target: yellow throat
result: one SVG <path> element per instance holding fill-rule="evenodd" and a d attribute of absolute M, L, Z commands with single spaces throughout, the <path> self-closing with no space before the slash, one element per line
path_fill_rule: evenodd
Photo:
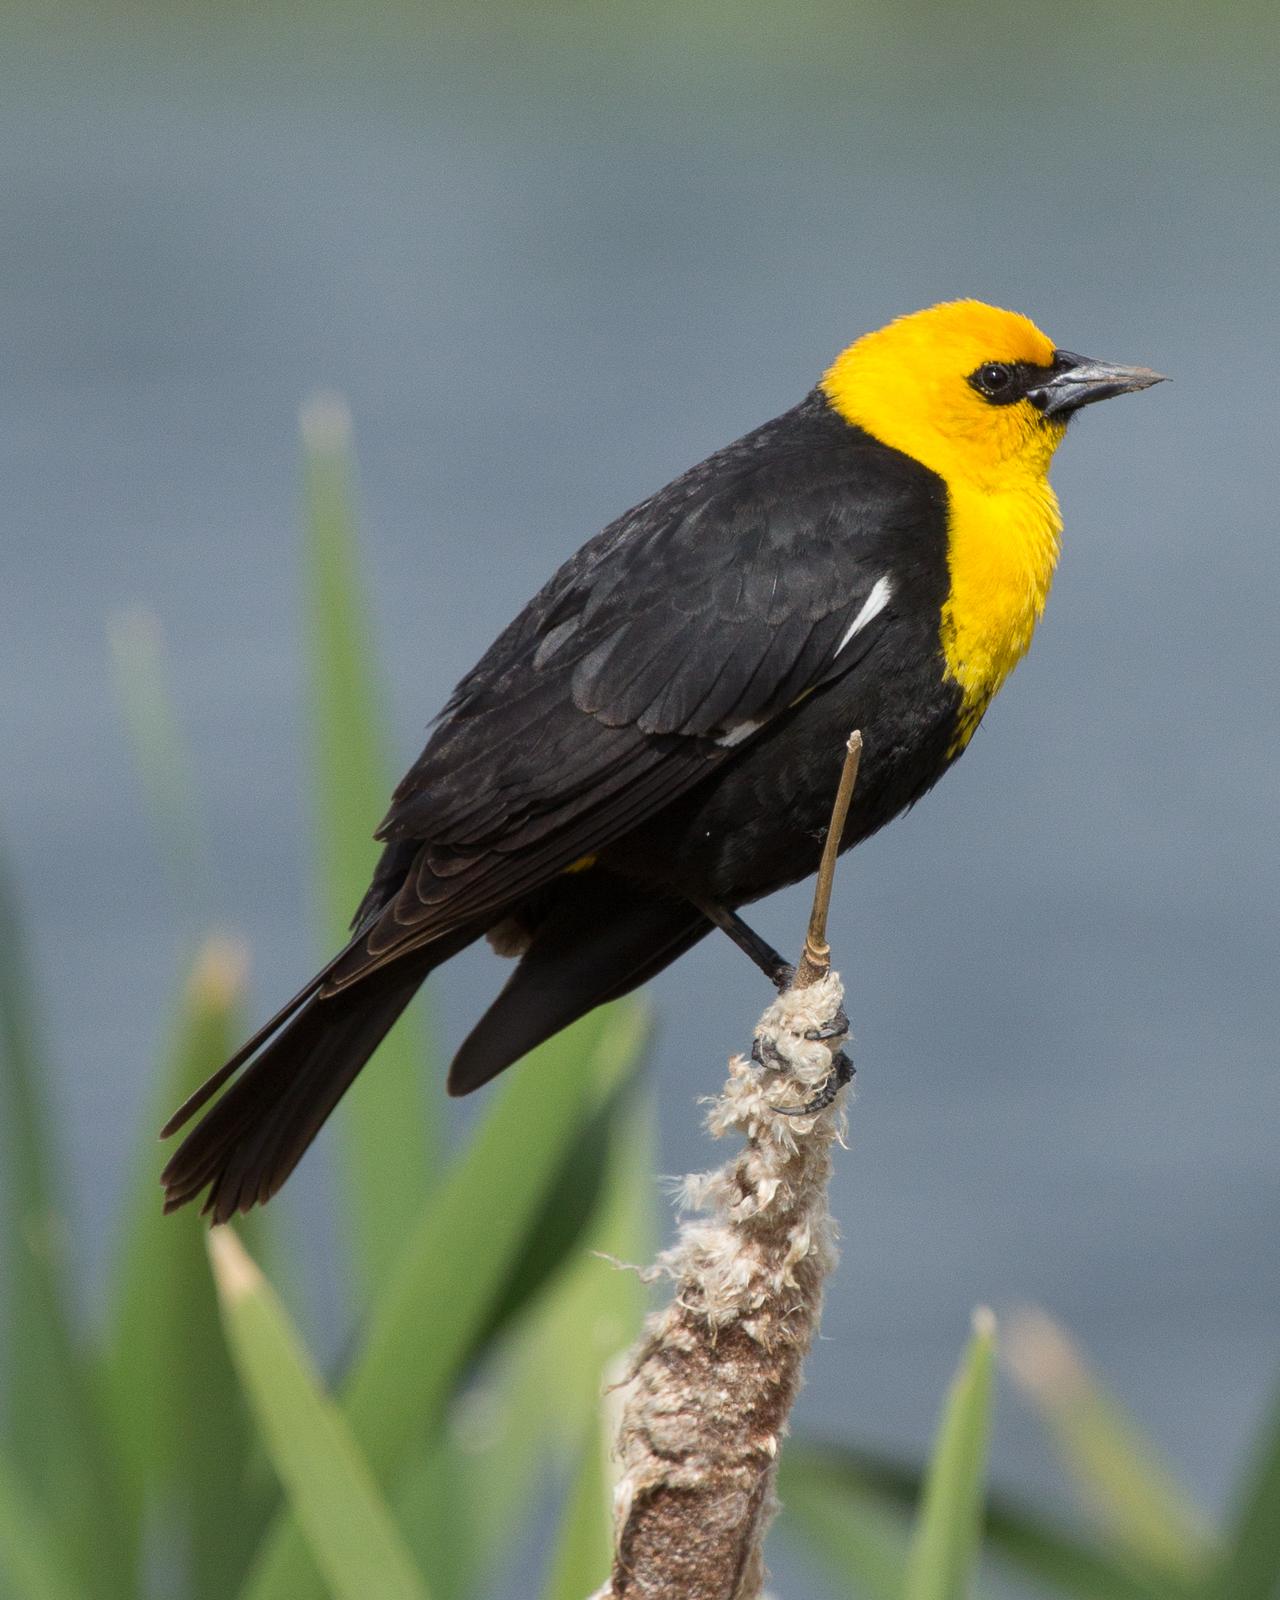
<path fill-rule="evenodd" d="M 947 676 L 960 686 L 962 700 L 953 753 L 968 743 L 990 701 L 1027 649 L 1045 604 L 1058 557 L 1062 517 L 1046 474 L 1066 426 L 1047 422 L 1028 402 L 995 408 L 968 383 L 968 376 L 986 361 L 1052 363 L 1053 343 L 1026 318 L 972 301 L 946 303 L 902 319 L 854 343 L 829 368 L 822 385 L 833 406 L 846 419 L 939 474 L 948 491 L 948 558 L 950 584 L 939 622 Z"/>

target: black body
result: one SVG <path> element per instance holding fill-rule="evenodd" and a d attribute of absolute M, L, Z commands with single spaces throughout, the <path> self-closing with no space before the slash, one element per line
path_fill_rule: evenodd
<path fill-rule="evenodd" d="M 506 987 L 461 1049 L 449 1076 L 452 1092 L 469 1092 L 583 1012 L 644 982 L 712 929 L 695 902 L 739 907 L 815 870 L 849 731 L 860 728 L 865 748 L 844 847 L 866 837 L 926 792 L 952 760 L 961 691 L 946 679 L 939 625 L 948 588 L 946 487 L 937 475 L 841 419 L 816 389 L 800 405 L 712 456 L 610 525 L 566 563 L 459 684 L 378 832 L 387 845 L 346 949 L 176 1115 L 172 1132 L 246 1061 L 245 1073 L 181 1146 L 165 1173 L 168 1206 L 181 1205 L 212 1184 L 207 1207 L 218 1221 L 273 1193 L 427 973 L 482 933 L 525 951 Z M 881 578 L 891 582 L 890 601 L 840 647 Z"/>

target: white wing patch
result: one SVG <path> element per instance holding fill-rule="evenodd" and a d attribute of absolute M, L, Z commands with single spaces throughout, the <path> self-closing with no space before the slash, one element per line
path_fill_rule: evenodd
<path fill-rule="evenodd" d="M 763 726 L 766 718 L 746 719 L 729 727 L 716 737 L 715 741 L 720 747 L 731 748 L 742 742 Z"/>
<path fill-rule="evenodd" d="M 879 578 L 859 611 L 841 639 L 835 653 L 836 657 L 861 630 L 865 628 L 887 605 L 892 595 L 892 583 L 887 575 Z M 743 742 L 765 725 L 766 717 L 742 720 L 725 728 L 715 738 L 716 744 L 724 748 L 732 748 Z"/>
<path fill-rule="evenodd" d="M 892 594 L 892 586 L 888 576 L 882 576 L 877 580 L 868 597 L 841 639 L 836 651 L 837 656 L 861 630 L 867 626 L 886 606 Z"/>

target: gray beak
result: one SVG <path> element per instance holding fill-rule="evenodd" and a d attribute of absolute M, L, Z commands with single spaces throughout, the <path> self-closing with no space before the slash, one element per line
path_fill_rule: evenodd
<path fill-rule="evenodd" d="M 1144 367 L 1122 365 L 1086 358 L 1064 350 L 1055 353 L 1054 370 L 1046 380 L 1035 385 L 1026 397 L 1048 417 L 1066 417 L 1086 405 L 1122 394 L 1142 390 L 1166 380 L 1163 375 Z"/>

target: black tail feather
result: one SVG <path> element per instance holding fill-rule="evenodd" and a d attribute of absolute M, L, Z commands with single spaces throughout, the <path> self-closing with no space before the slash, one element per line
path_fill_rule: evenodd
<path fill-rule="evenodd" d="M 273 1016 L 221 1067 L 201 1084 L 174 1112 L 161 1130 L 160 1137 L 166 1140 L 189 1121 L 192 1116 L 205 1105 L 230 1077 L 234 1075 L 256 1051 L 313 997 L 323 981 L 325 973 L 320 972 Z"/>
<path fill-rule="evenodd" d="M 383 967 L 345 988 L 325 993 L 323 971 L 183 1104 L 163 1130 L 167 1137 L 201 1109 L 240 1068 L 241 1074 L 185 1137 L 162 1173 L 166 1211 L 179 1209 L 209 1190 L 202 1209 L 216 1225 L 269 1199 L 281 1187 L 334 1108 L 432 969 L 471 941 L 479 930 L 470 928 Z M 597 869 L 559 879 L 525 953 L 505 987 L 463 1044 L 451 1067 L 448 1085 L 454 1095 L 469 1093 L 585 1013 L 640 986 L 712 930 L 711 922 L 686 902 L 660 896 Z"/>
<path fill-rule="evenodd" d="M 672 962 L 712 930 L 712 924 L 691 905 L 640 888 L 599 868 L 561 879 L 552 904 L 510 980 L 458 1050 L 450 1069 L 447 1088 L 452 1095 L 465 1095 L 482 1086 L 533 1048 L 600 1004 L 629 993 Z"/>
<path fill-rule="evenodd" d="M 268 1199 L 280 1188 L 345 1092 L 443 953 L 400 963 L 332 996 L 320 996 L 311 985 L 191 1098 L 165 1128 L 167 1134 L 188 1118 L 257 1050 L 242 1075 L 184 1139 L 162 1173 L 166 1211 L 176 1210 L 209 1189 L 203 1210 L 217 1224 Z"/>

